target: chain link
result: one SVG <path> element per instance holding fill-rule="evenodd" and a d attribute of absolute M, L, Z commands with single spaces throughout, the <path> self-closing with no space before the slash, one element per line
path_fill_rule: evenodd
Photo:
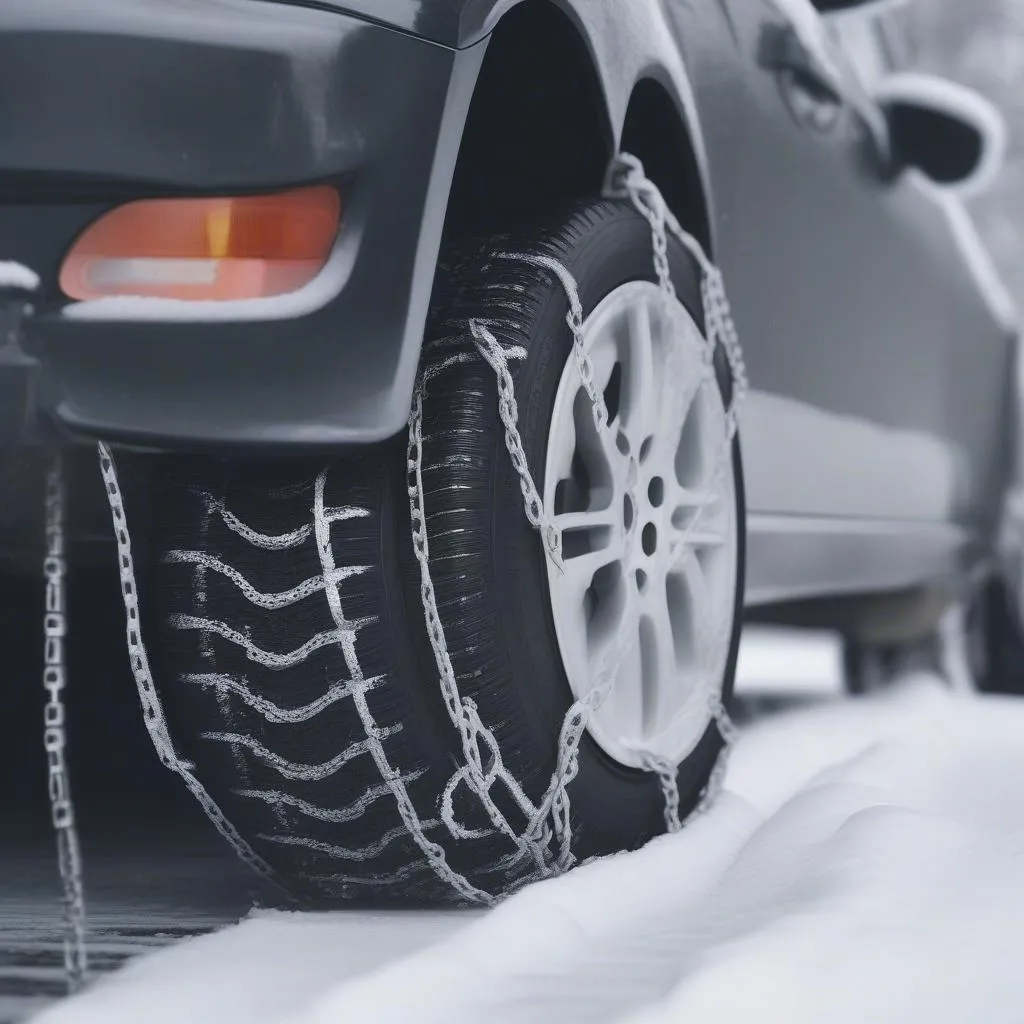
<path fill-rule="evenodd" d="M 460 736 L 465 765 L 456 772 L 445 791 L 442 807 L 442 818 L 454 838 L 468 839 L 472 833 L 454 819 L 453 794 L 458 785 L 465 784 L 480 802 L 495 829 L 511 839 L 521 854 L 532 859 L 538 876 L 545 877 L 553 873 L 547 848 L 550 837 L 537 817 L 534 807 L 518 782 L 504 764 L 497 738 L 481 721 L 475 701 L 461 696 L 448 649 L 432 579 L 422 476 L 423 440 L 422 436 L 423 390 L 421 381 L 414 397 L 409 429 L 408 466 L 409 495 L 413 546 L 421 576 L 421 596 L 428 635 L 434 654 L 446 709 Z M 530 828 L 518 834 L 494 801 L 490 791 L 500 781 L 530 821 Z M 475 901 L 490 902 L 488 894 L 480 894 Z M 531 490 L 524 487 L 524 497 Z"/>
<path fill-rule="evenodd" d="M 101 474 L 110 508 L 117 547 L 121 589 L 126 618 L 126 636 L 131 668 L 136 685 L 146 727 L 161 763 L 180 777 L 216 828 L 235 850 L 238 856 L 259 874 L 271 881 L 276 881 L 273 870 L 249 845 L 226 817 L 195 775 L 193 765 L 179 757 L 171 740 L 162 706 L 155 687 L 143 639 L 138 590 L 126 513 L 113 454 L 105 443 L 99 443 L 98 450 Z"/>
<path fill-rule="evenodd" d="M 505 428 L 505 442 L 510 458 L 520 480 L 526 517 L 532 526 L 540 532 L 550 560 L 562 571 L 562 555 L 561 536 L 548 515 L 528 468 L 528 463 L 518 428 L 518 409 L 513 380 L 504 351 L 491 331 L 483 323 L 473 320 L 470 325 L 471 334 L 480 354 L 495 372 L 497 380 L 499 415 Z M 607 421 L 607 410 L 603 414 Z M 592 386 L 592 371 L 590 377 Z"/>
<path fill-rule="evenodd" d="M 67 619 L 66 582 L 67 572 L 65 527 L 63 458 L 60 452 L 53 454 L 46 478 L 44 504 L 45 522 L 45 554 L 43 572 L 45 581 L 43 685 L 46 693 L 44 742 L 47 756 L 49 800 L 57 847 L 59 873 L 62 884 L 65 923 L 64 950 L 65 972 L 69 993 L 77 992 L 86 980 L 88 969 L 85 908 L 82 861 L 66 756 L 68 745 L 67 728 L 68 716 L 63 694 L 68 682 L 66 658 Z"/>
<path fill-rule="evenodd" d="M 579 748 L 590 719 L 613 691 L 623 659 L 636 639 L 636 622 L 624 616 L 614 643 L 610 645 L 588 693 L 571 706 L 562 724 L 555 770 L 543 798 L 534 806 L 505 766 L 494 734 L 482 724 L 474 701 L 460 696 L 436 601 L 431 573 L 422 477 L 424 378 L 417 385 L 410 422 L 409 463 L 409 492 L 414 548 L 421 572 L 421 594 L 427 627 L 448 711 L 460 734 L 466 766 L 457 771 L 445 791 L 442 816 L 454 838 L 470 838 L 480 835 L 454 821 L 451 793 L 464 782 L 479 799 L 495 827 L 514 841 L 521 852 L 531 855 L 540 877 L 568 870 L 573 864 L 570 798 L 568 788 L 579 772 Z M 669 232 L 694 255 L 702 271 L 701 297 L 704 309 L 707 362 L 711 367 L 717 347 L 722 346 L 732 379 L 732 397 L 726 413 L 726 436 L 711 482 L 731 466 L 732 447 L 738 426 L 738 408 L 748 390 L 746 369 L 721 274 L 695 238 L 683 230 L 635 158 L 624 154 L 612 166 L 606 184 L 606 196 L 628 199 L 650 224 L 655 272 L 666 301 L 677 298 L 669 261 Z M 496 374 L 499 412 L 507 451 L 520 483 L 526 518 L 540 534 L 547 557 L 562 571 L 562 539 L 532 477 L 518 428 L 518 408 L 506 351 L 484 321 L 470 321 L 472 344 Z M 610 429 L 608 411 L 585 345 L 585 321 L 576 281 L 563 265 L 550 257 L 504 252 L 497 257 L 529 263 L 551 272 L 562 285 L 570 308 L 565 319 L 572 334 L 575 362 L 599 432 Z M 703 813 L 716 799 L 726 776 L 728 755 L 737 733 L 718 691 L 710 696 L 708 712 L 719 732 L 722 747 L 695 813 Z M 678 764 L 648 753 L 641 756 L 645 767 L 658 777 L 664 795 L 666 827 L 673 832 L 681 828 Z M 517 835 L 497 810 L 490 793 L 499 781 L 511 791 L 519 808 L 530 813 L 526 828 Z M 680 541 L 679 557 L 706 508 L 706 503 L 697 510 Z M 706 380 L 716 380 L 710 368 Z"/>
<path fill-rule="evenodd" d="M 611 164 L 605 183 L 605 195 L 611 198 L 627 198 L 651 224 L 656 272 L 665 289 L 664 276 L 668 271 L 666 234 L 670 233 L 690 252 L 700 267 L 702 275 L 701 292 L 709 361 L 720 345 L 728 364 L 732 381 L 732 396 L 727 412 L 727 432 L 722 453 L 716 463 L 715 479 L 728 468 L 734 439 L 739 429 L 739 411 L 749 391 L 749 379 L 738 333 L 732 313 L 722 272 L 710 259 L 699 241 L 684 229 L 669 208 L 657 187 L 647 179 L 641 161 L 631 154 L 620 154 Z M 737 733 L 719 694 L 714 693 L 710 710 L 719 732 L 723 747 L 701 799 L 698 812 L 705 810 L 717 797 L 724 783 L 729 755 Z M 690 525 L 690 530 L 695 529 L 705 506 L 701 506 Z"/>
<path fill-rule="evenodd" d="M 569 309 L 566 316 L 566 321 L 574 340 L 573 350 L 581 382 L 591 403 L 593 418 L 599 433 L 608 427 L 609 416 L 603 392 L 595 385 L 593 364 L 582 341 L 585 319 L 578 291 L 578 285 L 570 272 L 559 262 L 553 258 L 535 254 L 499 253 L 496 258 L 512 261 L 523 262 L 550 272 L 560 281 L 567 298 Z M 477 330 L 478 321 L 473 321 L 470 326 L 479 350 L 481 337 Z M 487 341 L 488 346 L 493 347 L 494 341 L 492 336 Z M 513 385 L 509 376 L 509 386 Z"/>

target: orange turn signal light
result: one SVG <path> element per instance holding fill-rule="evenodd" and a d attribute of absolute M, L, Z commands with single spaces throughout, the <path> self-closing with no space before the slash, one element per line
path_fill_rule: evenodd
<path fill-rule="evenodd" d="M 192 300 L 233 300 L 263 298 L 293 292 L 311 281 L 325 265 L 339 228 L 342 207 L 337 190 L 328 186 L 310 186 L 273 194 L 236 197 L 159 199 L 135 201 L 109 211 L 84 231 L 67 255 L 60 271 L 60 288 L 71 299 L 88 300 L 125 295 Z"/>

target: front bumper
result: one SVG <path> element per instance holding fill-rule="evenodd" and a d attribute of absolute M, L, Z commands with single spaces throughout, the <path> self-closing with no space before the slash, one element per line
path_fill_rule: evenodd
<path fill-rule="evenodd" d="M 64 433 L 155 448 L 249 446 L 334 446 L 377 441 L 397 433 L 406 421 L 459 140 L 483 48 L 456 51 L 338 13 L 253 0 L 9 0 L 0 7 L 0 257 L 25 263 L 43 278 L 37 313 L 25 327 L 25 349 L 38 363 L 38 403 L 42 416 Z M 75 236 L 102 212 L 133 197 L 265 191 L 312 182 L 334 182 L 343 193 L 343 227 L 329 265 L 312 286 L 282 301 L 232 305 L 211 313 L 172 308 L 165 303 L 67 306 L 56 287 L 60 261 Z"/>

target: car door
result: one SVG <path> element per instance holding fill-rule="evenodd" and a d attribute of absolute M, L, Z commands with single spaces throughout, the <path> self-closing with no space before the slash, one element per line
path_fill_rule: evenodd
<path fill-rule="evenodd" d="M 696 83 L 715 196 L 718 260 L 724 268 L 754 387 L 743 422 L 749 506 L 753 514 L 941 522 L 980 514 L 983 493 L 1002 467 L 998 435 L 1008 349 L 961 258 L 954 254 L 953 231 L 934 190 L 913 174 L 893 180 L 879 169 L 887 141 L 885 123 L 808 0 L 718 0 L 728 22 L 737 63 L 729 69 L 709 65 L 723 53 L 687 42 L 688 24 L 699 15 L 689 0 L 667 0 Z"/>

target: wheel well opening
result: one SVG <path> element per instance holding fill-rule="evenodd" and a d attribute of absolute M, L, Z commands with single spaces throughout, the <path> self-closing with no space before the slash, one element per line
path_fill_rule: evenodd
<path fill-rule="evenodd" d="M 683 226 L 697 238 L 708 253 L 712 251 L 710 227 L 698 160 L 689 134 L 676 104 L 666 89 L 655 79 L 643 79 L 636 85 L 628 107 L 621 147 L 623 151 L 633 154 L 643 162 L 647 175 L 660 189 L 668 205 Z"/>
<path fill-rule="evenodd" d="M 573 199 L 598 194 L 612 149 L 612 138 L 603 95 L 587 46 L 572 20 L 546 0 L 527 0 L 504 16 L 491 39 L 467 120 L 452 189 L 446 226 L 447 237 L 495 231 L 538 218 Z"/>

